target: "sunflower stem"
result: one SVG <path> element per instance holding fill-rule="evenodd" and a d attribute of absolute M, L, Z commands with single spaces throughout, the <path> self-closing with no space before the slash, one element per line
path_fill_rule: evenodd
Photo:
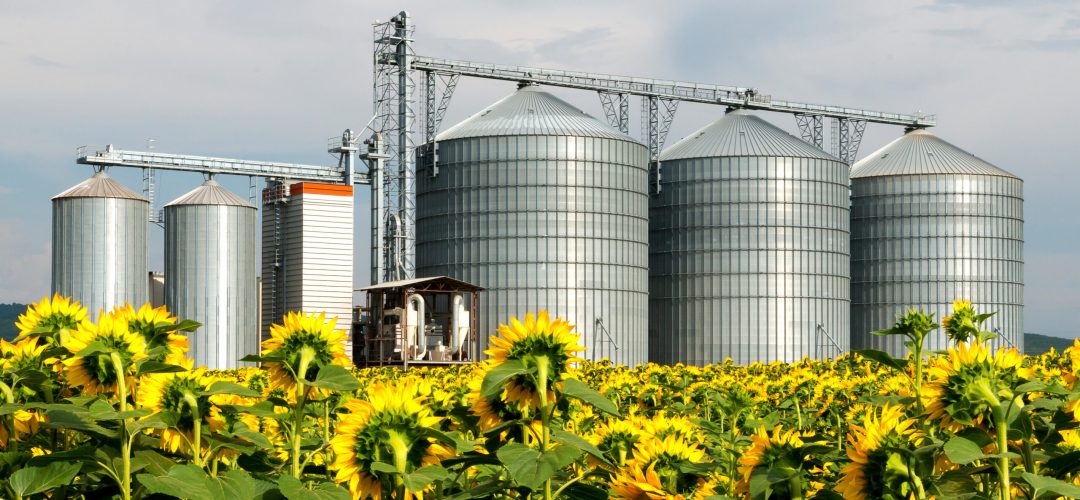
<path fill-rule="evenodd" d="M 793 500 L 803 500 L 801 474 L 796 473 L 787 479 L 790 498 Z"/>
<path fill-rule="evenodd" d="M 404 476 L 407 472 L 407 468 L 409 447 L 402 437 L 398 432 L 392 431 L 387 434 L 387 443 L 392 449 L 394 466 L 397 473 L 394 477 L 395 490 L 397 490 L 396 498 L 405 498 L 405 491 Z"/>
<path fill-rule="evenodd" d="M 183 395 L 184 402 L 189 406 L 192 416 L 194 428 L 193 431 L 193 439 L 192 456 L 195 465 L 199 467 L 204 467 L 201 450 L 201 423 L 199 407 L 197 399 L 189 392 L 185 391 Z"/>
<path fill-rule="evenodd" d="M 550 417 L 548 397 L 548 380 L 550 365 L 550 361 L 548 357 L 544 356 L 536 356 L 537 370 L 537 389 L 539 393 L 540 401 L 540 410 L 542 425 L 540 448 L 541 453 L 548 451 L 549 437 L 549 429 Z M 544 482 L 544 500 L 552 500 L 551 480 L 549 479 Z"/>
<path fill-rule="evenodd" d="M 128 436 L 128 432 L 127 427 L 128 419 L 124 418 L 121 422 L 121 455 L 122 461 L 121 482 L 120 487 L 123 500 L 130 500 L 131 496 L 131 441 Z M 127 412 L 127 397 L 126 374 L 121 356 L 117 352 L 113 351 L 110 355 L 117 382 L 117 389 L 121 412 Z"/>
<path fill-rule="evenodd" d="M 311 348 L 306 346 L 301 349 L 298 369 L 295 374 L 296 378 L 297 392 L 296 396 L 297 400 L 297 404 L 295 410 L 293 432 L 292 431 L 291 469 L 292 475 L 297 479 L 301 478 L 300 452 L 302 428 L 303 424 L 304 408 L 306 402 L 307 382 L 306 375 L 309 367 L 315 356 L 315 351 Z"/>

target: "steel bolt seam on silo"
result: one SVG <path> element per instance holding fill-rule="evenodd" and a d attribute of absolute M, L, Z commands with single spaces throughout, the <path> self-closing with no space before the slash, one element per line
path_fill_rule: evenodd
<path fill-rule="evenodd" d="M 100 171 L 90 178 L 53 198 L 52 259 L 52 292 L 78 299 L 93 317 L 127 303 L 139 306 L 148 299 L 147 229 L 149 202 Z"/>
<path fill-rule="evenodd" d="M 938 322 L 951 313 L 953 299 L 971 300 L 981 312 L 998 312 L 986 323 L 989 330 L 999 329 L 1004 337 L 994 340 L 992 345 L 1023 347 L 1023 180 L 966 152 L 924 130 L 913 130 L 855 164 L 852 169 L 852 341 L 853 347 L 883 349 L 898 357 L 907 354 L 901 340 L 870 335 L 870 331 L 892 327 L 898 314 L 911 307 L 934 313 Z M 937 330 L 927 340 L 926 349 L 944 349 L 947 343 L 943 331 Z"/>
<path fill-rule="evenodd" d="M 848 350 L 849 299 L 848 165 L 745 111 L 735 111 L 673 145 L 660 156 L 663 169 L 662 191 L 650 199 L 650 361 L 665 363 L 709 364 L 722 362 L 727 358 L 738 364 L 835 356 Z"/>
<path fill-rule="evenodd" d="M 165 206 L 165 299 L 167 308 L 177 317 L 201 322 L 203 326 L 188 335 L 191 348 L 189 355 L 197 365 L 213 369 L 227 369 L 242 366 L 238 359 L 259 352 L 259 332 L 256 275 L 256 208 L 211 180 Z"/>
<path fill-rule="evenodd" d="M 510 318 L 543 308 L 568 319 L 582 336 L 588 359 L 608 358 L 617 363 L 635 365 L 647 361 L 647 149 L 639 143 L 559 99 L 533 86 L 525 87 L 437 136 L 439 174 L 432 178 L 422 166 L 417 176 L 417 277 L 444 275 L 484 286 L 478 317 L 479 336 L 485 339 Z M 421 165 L 431 157 L 430 144 L 421 150 Z"/>

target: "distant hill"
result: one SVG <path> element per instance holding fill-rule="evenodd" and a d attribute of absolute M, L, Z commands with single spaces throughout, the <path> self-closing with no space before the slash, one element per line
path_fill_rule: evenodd
<path fill-rule="evenodd" d="M 12 304 L 0 304 L 0 338 L 11 340 L 15 338 L 18 334 L 18 330 L 15 325 L 19 315 L 24 313 L 27 307 L 27 304 L 10 303 Z"/>
<path fill-rule="evenodd" d="M 1049 351 L 1051 347 L 1060 352 L 1073 345 L 1075 339 L 1064 338 L 1033 333 L 1025 333 L 1025 350 L 1024 354 L 1036 355 L 1045 353 Z"/>

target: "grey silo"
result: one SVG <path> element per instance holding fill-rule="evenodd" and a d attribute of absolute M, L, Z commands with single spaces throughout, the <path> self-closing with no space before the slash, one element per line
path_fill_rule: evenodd
<path fill-rule="evenodd" d="M 147 226 L 149 205 L 147 200 L 128 189 L 101 170 L 89 179 L 53 197 L 52 258 L 52 291 L 65 296 L 72 296 L 88 308 L 89 314 L 95 317 L 101 312 L 129 303 L 137 307 L 148 300 Z"/>
<path fill-rule="evenodd" d="M 226 369 L 240 367 L 239 358 L 259 352 L 259 332 L 256 278 L 256 208 L 212 180 L 165 205 L 165 300 L 167 308 L 177 317 L 201 322 L 203 326 L 188 335 L 190 346 L 189 355 L 197 365 L 213 369 Z"/>
<path fill-rule="evenodd" d="M 575 324 L 589 359 L 605 358 L 633 366 L 647 361 L 647 149 L 641 144 L 536 86 L 526 86 L 437 136 L 438 176 L 430 176 L 431 145 L 422 148 L 417 181 L 417 276 L 449 276 L 488 288 L 479 298 L 478 328 L 484 340 L 513 315 L 521 317 L 527 312 L 545 308 Z"/>
<path fill-rule="evenodd" d="M 663 151 L 661 192 L 650 199 L 650 361 L 702 365 L 731 359 L 736 364 L 835 356 L 848 350 L 849 292 L 848 165 L 748 112 L 737 109 Z"/>
<path fill-rule="evenodd" d="M 876 348 L 900 357 L 907 353 L 901 339 L 875 336 L 868 332 L 893 326 L 897 315 L 912 307 L 934 313 L 937 321 L 952 313 L 953 299 L 972 300 L 980 312 L 998 311 L 985 325 L 991 330 L 998 329 L 1004 336 L 992 342 L 995 346 L 1008 345 L 1023 350 L 1023 180 L 923 130 L 913 130 L 856 163 L 852 169 L 852 339 L 853 348 Z M 938 329 L 926 341 L 927 349 L 945 349 L 945 334 Z"/>

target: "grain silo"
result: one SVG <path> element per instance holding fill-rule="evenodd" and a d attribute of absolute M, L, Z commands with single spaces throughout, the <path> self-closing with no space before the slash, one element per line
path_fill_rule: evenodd
<path fill-rule="evenodd" d="M 647 361 L 647 172 L 648 152 L 643 145 L 534 85 L 524 87 L 437 136 L 437 174 L 433 168 L 432 144 L 421 148 L 417 182 L 417 277 L 445 275 L 487 288 L 479 301 L 478 328 L 482 339 L 494 333 L 499 323 L 541 308 L 567 318 L 578 329 L 588 359 L 606 358 L 632 366 Z"/>
<path fill-rule="evenodd" d="M 992 343 L 1023 348 L 1023 180 L 966 152 L 924 130 L 912 130 L 854 165 L 852 169 L 852 347 L 883 349 L 898 357 L 907 354 L 900 338 L 875 337 L 867 332 L 892 327 L 897 315 L 912 307 L 934 313 L 937 321 L 952 313 L 952 301 L 959 298 L 971 300 L 981 312 L 998 311 L 985 325 L 1003 335 Z M 926 349 L 944 349 L 947 341 L 940 329 L 927 338 Z"/>
<path fill-rule="evenodd" d="M 126 303 L 141 305 L 148 300 L 147 283 L 148 270 L 147 247 L 148 201 L 111 178 L 103 170 L 96 173 L 89 179 L 53 197 L 52 258 L 52 292 L 79 299 L 93 316 Z"/>
<path fill-rule="evenodd" d="M 229 369 L 241 366 L 239 358 L 259 352 L 259 333 L 256 279 L 256 208 L 210 179 L 201 186 L 165 205 L 165 300 L 167 308 L 177 317 L 201 322 L 203 326 L 188 336 L 191 348 L 189 354 L 197 366 L 205 366 L 211 369 Z"/>
<path fill-rule="evenodd" d="M 661 154 L 662 181 L 660 193 L 650 199 L 650 361 L 702 365 L 730 359 L 739 364 L 780 360 L 791 362 L 805 357 L 832 357 L 848 350 L 849 292 L 848 165 L 748 112 L 736 110 L 671 146 Z"/>

